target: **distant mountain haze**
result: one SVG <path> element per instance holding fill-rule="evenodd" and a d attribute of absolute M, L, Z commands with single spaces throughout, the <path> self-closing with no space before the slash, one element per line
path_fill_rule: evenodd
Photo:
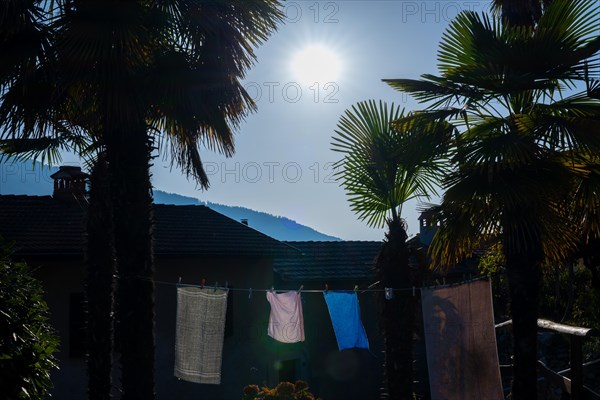
<path fill-rule="evenodd" d="M 158 204 L 191 205 L 204 205 L 220 213 L 238 221 L 247 220 L 249 226 L 276 239 L 284 241 L 336 241 L 341 239 L 321 233 L 307 226 L 298 223 L 288 218 L 250 209 L 240 206 L 231 206 L 202 201 L 198 199 L 173 193 L 168 193 L 153 189 L 154 202 Z M 53 181 L 49 176 L 58 171 L 58 167 L 43 167 L 41 163 L 3 161 L 0 165 L 0 194 L 4 195 L 11 194 L 32 195 L 37 196 L 52 195 L 53 189 Z"/>

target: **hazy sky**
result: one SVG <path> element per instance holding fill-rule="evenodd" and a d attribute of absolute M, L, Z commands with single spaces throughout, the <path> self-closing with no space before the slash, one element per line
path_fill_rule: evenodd
<path fill-rule="evenodd" d="M 210 190 L 201 191 L 166 162 L 156 158 L 152 171 L 154 187 L 162 190 L 195 197 L 202 200 L 246 207 L 288 217 L 325 233 L 346 239 L 365 240 L 382 240 L 384 229 L 370 229 L 351 212 L 344 191 L 333 179 L 331 165 L 339 156 L 330 150 L 331 138 L 338 120 L 346 108 L 362 100 L 379 99 L 400 104 L 409 109 L 418 108 L 415 102 L 381 82 L 382 78 L 416 78 L 423 73 L 436 73 L 436 55 L 438 42 L 449 22 L 461 10 L 488 11 L 488 1 L 310 1 L 285 1 L 286 23 L 256 52 L 258 60 L 244 81 L 244 85 L 257 104 L 259 110 L 247 119 L 236 134 L 236 154 L 229 159 L 205 150 L 202 154 L 211 182 Z M 416 202 L 406 204 L 403 214 L 408 223 L 410 236 L 418 232 Z"/>

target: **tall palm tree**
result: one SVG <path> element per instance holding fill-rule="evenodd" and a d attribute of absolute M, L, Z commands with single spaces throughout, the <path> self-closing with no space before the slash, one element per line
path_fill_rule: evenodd
<path fill-rule="evenodd" d="M 283 18 L 277 0 L 213 0 L 206 2 L 179 0 L 152 2 L 139 0 L 110 2 L 74 0 L 59 2 L 54 14 L 38 8 L 43 27 L 52 30 L 46 57 L 34 63 L 36 90 L 23 90 L 32 80 L 20 73 L 3 89 L 0 116 L 4 129 L 1 139 L 38 139 L 60 134 L 43 121 L 67 121 L 67 130 L 74 126 L 87 132 L 101 147 L 106 157 L 113 211 L 114 241 L 119 274 L 119 333 L 121 344 L 122 383 L 124 398 L 154 399 L 154 359 L 151 209 L 151 189 L 149 167 L 153 149 L 158 146 L 171 152 L 172 160 L 204 188 L 209 186 L 198 149 L 202 144 L 229 155 L 233 153 L 233 130 L 255 106 L 239 81 L 255 59 L 253 48 L 263 42 Z M 24 4 L 38 4 L 36 0 L 20 1 Z"/>
<path fill-rule="evenodd" d="M 112 370 L 113 366 L 114 338 L 114 328 L 115 296 L 116 292 L 115 277 L 117 271 L 113 223 L 113 209 L 110 193 L 110 185 L 108 179 L 108 168 L 105 155 L 101 153 L 94 160 L 91 167 L 89 197 L 87 209 L 86 234 L 86 260 L 87 272 L 85 282 L 85 290 L 87 310 L 87 353 L 86 357 L 88 378 L 88 399 L 94 400 L 110 399 L 113 389 Z"/>
<path fill-rule="evenodd" d="M 386 237 L 376 263 L 378 278 L 382 287 L 399 289 L 392 299 L 386 300 L 383 292 L 379 293 L 381 325 L 385 349 L 384 371 L 386 388 L 390 399 L 410 399 L 413 395 L 413 331 L 415 304 L 414 298 L 408 289 L 416 285 L 416 272 L 410 269 L 406 227 L 402 214 L 402 205 L 408 200 L 419 197 L 426 197 L 435 192 L 434 182 L 444 165 L 439 156 L 450 136 L 451 130 L 447 124 L 428 124 L 427 135 L 422 135 L 417 143 L 415 132 L 421 128 L 415 125 L 406 127 L 401 131 L 394 128 L 391 123 L 404 115 L 403 109 L 381 102 L 370 101 L 359 103 L 348 110 L 340 119 L 332 141 L 332 149 L 344 156 L 336 164 L 338 178 L 348 195 L 351 206 L 357 217 L 373 227 L 387 227 Z"/>
<path fill-rule="evenodd" d="M 86 257 L 87 275 L 85 285 L 87 317 L 87 349 L 88 395 L 90 399 L 110 399 L 112 388 L 113 319 L 115 261 L 110 200 L 107 194 L 105 162 L 95 162 L 100 144 L 92 142 L 90 135 L 71 121 L 65 121 L 64 106 L 68 106 L 69 102 L 63 103 L 53 109 L 32 98 L 33 102 L 22 102 L 21 120 L 39 124 L 42 132 L 44 126 L 51 126 L 47 135 L 36 135 L 32 138 L 14 138 L 0 141 L 0 160 L 5 156 L 26 161 L 40 159 L 51 166 L 61 161 L 61 151 L 72 151 L 85 158 L 93 168 L 88 211 Z M 0 4 L 0 52 L 4 55 L 0 64 L 0 81 L 3 114 L 11 114 L 11 89 L 18 88 L 25 93 L 31 93 L 48 101 L 48 93 L 52 92 L 50 82 L 40 78 L 40 65 L 47 65 L 51 46 L 52 28 L 44 22 L 44 8 L 50 5 L 42 1 L 20 0 L 9 0 Z"/>
<path fill-rule="evenodd" d="M 412 94 L 419 100 L 430 103 L 426 110 L 415 114 L 412 118 L 437 121 L 444 120 L 456 126 L 458 133 L 451 153 L 454 171 L 443 180 L 445 192 L 439 214 L 442 223 L 431 249 L 435 260 L 441 264 L 450 265 L 467 256 L 481 244 L 493 240 L 501 240 L 506 260 L 515 340 L 513 399 L 536 399 L 536 342 L 540 271 L 544 260 L 564 258 L 578 243 L 577 235 L 564 211 L 565 199 L 572 198 L 574 183 L 582 176 L 574 155 L 594 156 L 600 149 L 600 102 L 579 89 L 575 82 L 584 81 L 587 69 L 586 61 L 599 53 L 600 40 L 597 36 L 599 11 L 594 1 L 555 0 L 544 11 L 535 25 L 527 27 L 502 23 L 499 17 L 492 18 L 471 12 L 462 13 L 451 23 L 442 40 L 438 55 L 440 76 L 423 75 L 421 80 L 394 79 L 386 81 L 393 87 Z"/>

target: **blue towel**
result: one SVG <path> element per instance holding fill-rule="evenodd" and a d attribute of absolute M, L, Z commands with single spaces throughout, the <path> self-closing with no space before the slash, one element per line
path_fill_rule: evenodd
<path fill-rule="evenodd" d="M 369 345 L 365 330 L 361 321 L 358 299 L 356 292 L 330 291 L 323 293 L 329 312 L 340 351 L 345 349 L 354 348 L 361 348 L 368 349 Z"/>

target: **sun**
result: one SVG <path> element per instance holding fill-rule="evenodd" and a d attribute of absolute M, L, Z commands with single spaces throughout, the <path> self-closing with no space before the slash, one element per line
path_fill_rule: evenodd
<path fill-rule="evenodd" d="M 342 66 L 340 58 L 333 49 L 321 44 L 310 44 L 295 53 L 291 60 L 291 67 L 294 78 L 304 84 L 311 85 L 317 82 L 320 84 L 325 84 L 329 82 L 336 82 L 340 77 Z"/>

